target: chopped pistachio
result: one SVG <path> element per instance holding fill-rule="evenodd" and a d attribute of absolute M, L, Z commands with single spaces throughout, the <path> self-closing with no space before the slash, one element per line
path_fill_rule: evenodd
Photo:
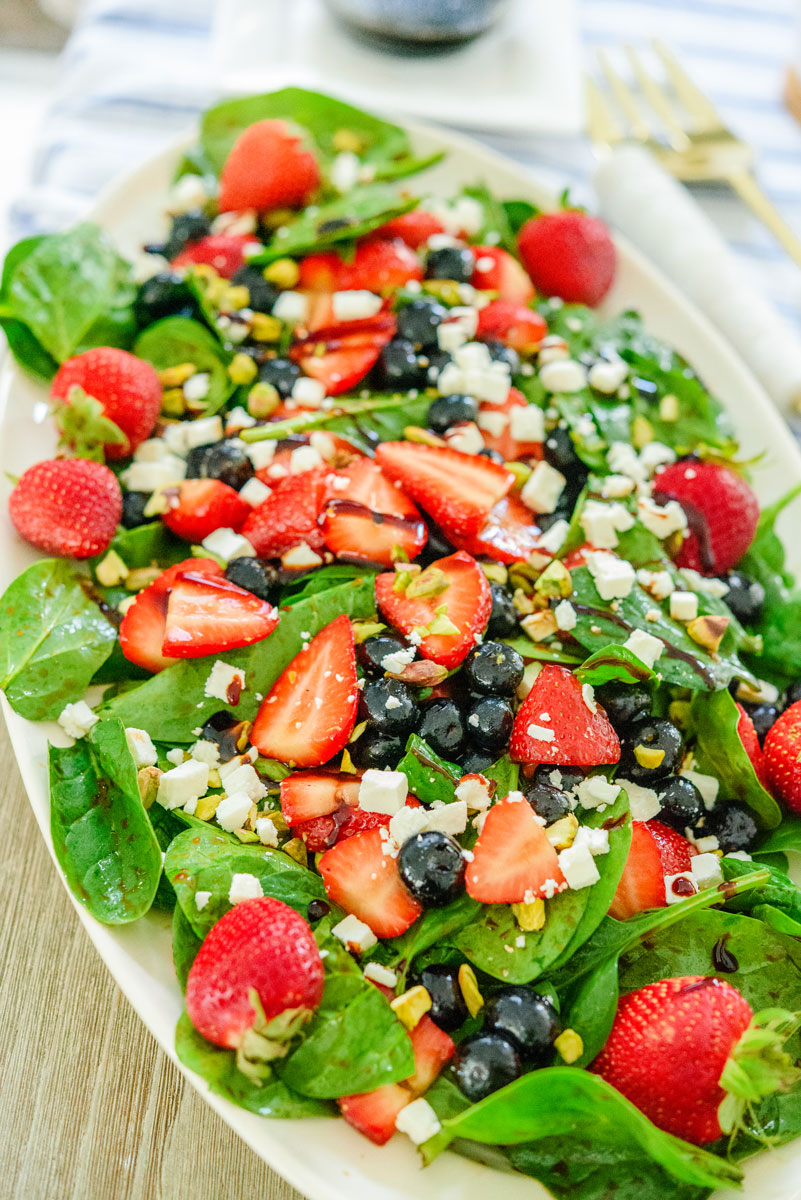
<path fill-rule="evenodd" d="M 577 1031 L 567 1028 L 555 1039 L 554 1045 L 562 1060 L 569 1065 L 577 1061 L 584 1052 L 584 1043 Z"/>
<path fill-rule="evenodd" d="M 504 462 L 504 467 L 515 476 L 515 484 L 513 485 L 516 489 L 522 487 L 530 477 L 532 473 L 532 468 L 521 462 L 516 461 Z"/>
<path fill-rule="evenodd" d="M 580 824 L 574 813 L 570 813 L 554 822 L 545 830 L 548 841 L 558 850 L 566 849 L 574 842 Z"/>
<path fill-rule="evenodd" d="M 229 378 L 237 385 L 245 385 L 254 381 L 258 373 L 257 365 L 250 355 L 243 353 L 236 353 L 228 367 Z"/>
<path fill-rule="evenodd" d="M 349 745 L 356 742 L 366 730 L 368 722 L 367 721 L 363 721 L 355 725 L 348 740 Z"/>
<path fill-rule="evenodd" d="M 186 402 L 183 391 L 181 387 L 173 387 L 165 390 L 162 396 L 162 412 L 168 416 L 181 416 L 186 410 Z"/>
<path fill-rule="evenodd" d="M 546 917 L 545 901 L 539 898 L 533 901 L 513 903 L 511 907 L 514 916 L 520 929 L 526 932 L 537 932 L 544 928 Z"/>
<path fill-rule="evenodd" d="M 495 583 L 502 585 L 506 584 L 508 579 L 508 569 L 504 564 L 495 562 L 480 562 L 480 566 L 487 579 Z"/>
<path fill-rule="evenodd" d="M 386 629 L 386 625 L 380 622 L 356 621 L 352 623 L 354 642 L 357 645 L 372 637 L 376 636 Z"/>
<path fill-rule="evenodd" d="M 458 971 L 458 982 L 464 1000 L 471 1017 L 477 1016 L 484 1004 L 484 999 L 479 989 L 475 973 L 472 967 L 467 964 L 462 964 Z"/>
<path fill-rule="evenodd" d="M 634 747 L 634 755 L 639 765 L 645 769 L 657 769 L 662 763 L 665 756 L 665 751 L 654 747 L 650 747 L 639 744 Z"/>
<path fill-rule="evenodd" d="M 441 594 L 447 590 L 449 585 L 446 575 L 439 567 L 431 566 L 418 574 L 413 572 L 413 567 L 417 564 L 410 564 L 408 569 L 414 574 L 404 589 L 408 598 L 430 598 Z"/>
<path fill-rule="evenodd" d="M 288 840 L 281 848 L 284 853 L 288 854 L 292 859 L 304 866 L 308 864 L 308 852 L 305 842 L 299 837 Z"/>
<path fill-rule="evenodd" d="M 267 314 L 257 312 L 249 319 L 250 335 L 257 342 L 277 342 L 281 339 L 283 331 L 283 324 L 277 317 Z"/>
<path fill-rule="evenodd" d="M 129 571 L 125 581 L 126 589 L 133 592 L 138 591 L 147 586 L 162 574 L 162 569 L 157 566 L 150 567 L 136 568 Z"/>
<path fill-rule="evenodd" d="M 257 382 L 249 389 L 247 401 L 247 409 L 250 415 L 258 420 L 269 417 L 278 407 L 281 401 L 280 395 L 274 385 L 264 382 Z"/>
<path fill-rule="evenodd" d="M 243 285 L 230 285 L 226 289 L 222 302 L 222 307 L 227 311 L 234 311 L 249 307 L 250 303 L 250 295 L 247 287 Z"/>
<path fill-rule="evenodd" d="M 137 781 L 142 802 L 145 809 L 149 809 L 155 800 L 158 790 L 159 779 L 162 772 L 157 766 L 147 766 L 139 769 L 137 773 Z"/>
<path fill-rule="evenodd" d="M 426 988 L 422 985 L 415 985 L 400 996 L 395 997 L 389 1004 L 402 1024 L 410 1031 L 416 1027 L 420 1020 L 430 1009 L 432 1005 L 432 999 Z"/>
<path fill-rule="evenodd" d="M 409 425 L 404 428 L 404 436 L 406 440 L 413 443 L 426 445 L 436 447 L 441 447 L 446 445 L 446 441 L 431 431 L 418 426 Z"/>
<path fill-rule="evenodd" d="M 573 588 L 570 573 L 561 560 L 553 560 L 538 578 L 535 584 L 535 591 L 549 597 L 557 597 L 566 598 L 572 594 Z"/>
<path fill-rule="evenodd" d="M 528 637 L 533 641 L 538 643 L 546 640 L 557 632 L 558 627 L 555 615 L 551 609 L 535 612 L 523 618 L 521 625 Z"/>
<path fill-rule="evenodd" d="M 340 770 L 342 773 L 357 774 L 357 769 L 354 764 L 349 752 L 346 747 L 343 751 L 340 766 Z"/>
<path fill-rule="evenodd" d="M 706 649 L 713 653 L 717 651 L 731 619 L 727 616 L 717 615 L 702 615 L 689 622 L 687 626 L 687 631 L 692 640 Z"/>
<path fill-rule="evenodd" d="M 191 362 L 185 362 L 180 364 L 174 365 L 163 369 L 157 372 L 158 376 L 163 388 L 180 388 L 190 378 L 197 373 L 197 365 Z"/>
<path fill-rule="evenodd" d="M 356 131 L 346 128 L 342 128 L 335 131 L 332 140 L 333 148 L 338 152 L 349 152 L 359 154 L 364 148 L 363 138 Z"/>
<path fill-rule="evenodd" d="M 128 567 L 116 551 L 110 550 L 97 566 L 95 573 L 98 580 L 103 586 L 114 587 L 124 582 L 129 574 Z"/>
<path fill-rule="evenodd" d="M 641 450 L 652 441 L 654 440 L 654 431 L 652 425 L 645 417 L 639 415 L 634 418 L 632 424 L 631 439 L 634 446 L 637 450 Z"/>
<path fill-rule="evenodd" d="M 241 828 L 234 831 L 236 837 L 243 843 L 250 843 L 259 842 L 259 838 L 254 831 L 245 828 Z"/>
<path fill-rule="evenodd" d="M 295 260 L 287 257 L 275 260 L 263 269 L 264 279 L 282 289 L 293 289 L 300 280 L 300 270 Z"/>
<path fill-rule="evenodd" d="M 209 821 L 214 815 L 218 805 L 223 798 L 223 793 L 210 793 L 198 800 L 194 815 L 200 820 Z"/>

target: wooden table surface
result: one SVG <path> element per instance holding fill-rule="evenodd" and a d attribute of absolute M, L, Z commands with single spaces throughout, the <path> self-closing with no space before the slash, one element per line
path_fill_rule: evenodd
<path fill-rule="evenodd" d="M 115 985 L 77 919 L 43 843 L 20 780 L 4 724 L 0 723 L 0 1029 L 0 1200 L 186 1200 L 190 1195 L 208 1200 L 300 1200 L 299 1195 L 263 1164 L 206 1105 L 168 1060 Z"/>

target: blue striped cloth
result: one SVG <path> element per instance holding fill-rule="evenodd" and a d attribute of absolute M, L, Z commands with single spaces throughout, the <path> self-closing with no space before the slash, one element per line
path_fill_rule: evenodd
<path fill-rule="evenodd" d="M 35 159 L 32 186 L 12 208 L 12 223 L 17 235 L 61 226 L 78 218 L 105 184 L 157 150 L 190 125 L 197 112 L 215 99 L 210 51 L 214 0 L 88 0 L 64 54 L 61 86 L 43 130 Z M 801 128 L 785 111 L 780 100 L 784 76 L 796 37 L 793 0 L 578 0 L 588 68 L 594 69 L 594 51 L 628 41 L 647 50 L 648 39 L 657 35 L 669 43 L 730 124 L 758 150 L 760 182 L 790 223 L 801 232 Z M 735 196 L 721 189 L 703 188 L 695 194 L 726 237 L 755 287 L 761 289 L 782 313 L 801 330 L 801 277 L 797 268 Z M 507 139 L 495 136 L 484 139 L 535 170 L 558 191 L 568 183 L 575 197 L 591 201 L 588 182 L 593 162 L 585 139 Z"/>

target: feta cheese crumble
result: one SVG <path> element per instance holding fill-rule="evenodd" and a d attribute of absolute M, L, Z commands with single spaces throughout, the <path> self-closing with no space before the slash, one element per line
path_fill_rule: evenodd
<path fill-rule="evenodd" d="M 57 719 L 59 724 L 68 736 L 78 739 L 83 738 L 97 722 L 99 718 L 91 709 L 85 701 L 81 700 L 74 703 L 65 705 Z"/>

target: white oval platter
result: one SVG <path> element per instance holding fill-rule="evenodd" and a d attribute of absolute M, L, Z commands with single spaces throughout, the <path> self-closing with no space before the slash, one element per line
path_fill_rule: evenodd
<path fill-rule="evenodd" d="M 448 1153 L 424 1171 L 410 1142 L 399 1134 L 385 1148 L 374 1147 L 341 1120 L 268 1121 L 209 1093 L 204 1082 L 177 1065 L 217 1112 L 271 1167 L 312 1200 L 482 1200 L 497 1189 L 508 1200 L 536 1200 L 547 1195 L 534 1180 L 495 1171 Z M 771 502 L 801 477 L 801 452 L 769 400 L 732 349 L 682 295 L 623 239 L 618 237 L 619 269 L 614 289 L 603 305 L 608 312 L 637 307 L 652 332 L 666 339 L 687 357 L 710 388 L 730 407 L 747 458 L 763 453 L 755 478 L 762 503 Z M 132 926 L 116 928 L 99 925 L 76 903 L 79 917 L 113 977 L 158 1042 L 174 1062 L 173 1031 L 183 1003 L 171 962 L 169 922 L 155 913 Z M 554 200 L 528 171 L 468 138 L 431 125 L 406 122 L 418 153 L 446 150 L 446 161 L 427 173 L 420 187 L 446 196 L 462 185 L 484 180 L 502 197 L 527 197 L 547 208 Z M 124 254 L 136 256 L 145 240 L 154 240 L 163 226 L 167 192 L 183 143 L 171 147 L 130 174 L 100 200 L 89 217 L 107 230 Z M 47 417 L 47 395 L 15 366 L 8 353 L 0 367 L 0 470 L 14 474 L 54 451 L 55 441 Z M 55 724 L 33 724 L 14 715 L 3 698 L 3 708 L 30 803 L 51 854 L 46 773 L 47 738 L 64 745 L 63 735 Z M 801 1144 L 758 1156 L 747 1165 L 745 1193 L 725 1193 L 751 1200 L 790 1200 L 800 1197 Z M 37 556 L 17 537 L 5 513 L 9 485 L 3 475 L 0 526 L 0 589 Z M 801 540 L 786 518 L 779 528 L 790 548 L 790 565 L 801 569 Z"/>

